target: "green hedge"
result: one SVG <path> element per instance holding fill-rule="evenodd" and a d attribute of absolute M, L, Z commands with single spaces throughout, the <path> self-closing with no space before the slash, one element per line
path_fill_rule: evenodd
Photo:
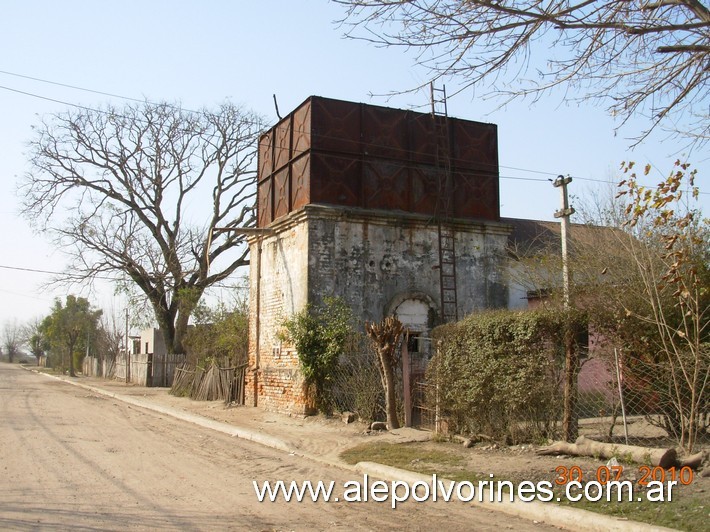
<path fill-rule="evenodd" d="M 586 317 L 579 313 L 566 314 L 559 310 L 531 310 L 527 311 L 489 311 L 471 315 L 459 322 L 438 327 L 432 333 L 437 350 L 427 373 L 427 381 L 438 384 L 428 401 L 434 406 L 438 402 L 440 411 L 452 430 L 462 434 L 484 434 L 497 440 L 515 443 L 553 437 L 560 414 L 562 398 L 560 382 L 564 358 L 563 341 L 567 323 L 576 328 L 586 327 Z"/>

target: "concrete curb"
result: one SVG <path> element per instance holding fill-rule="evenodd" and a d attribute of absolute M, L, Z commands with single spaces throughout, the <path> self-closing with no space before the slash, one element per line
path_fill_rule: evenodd
<path fill-rule="evenodd" d="M 514 516 L 571 530 L 581 530 L 593 532 L 615 531 L 626 532 L 672 532 L 673 529 L 665 528 L 614 517 L 585 510 L 566 507 L 552 503 L 545 503 L 538 501 L 525 502 L 518 500 L 511 502 L 507 500 L 499 502 L 489 502 L 488 489 L 482 497 L 483 503 L 477 500 L 467 503 L 472 507 L 502 512 Z M 381 479 L 391 481 L 404 481 L 411 486 L 417 483 L 425 483 L 432 489 L 432 476 L 407 471 L 373 462 L 361 462 L 356 465 L 356 471 Z M 454 481 L 436 477 L 440 481 L 447 486 Z"/>
<path fill-rule="evenodd" d="M 326 460 L 300 452 L 284 440 L 180 410 L 146 401 L 66 379 L 29 368 L 23 368 L 36 373 L 108 397 L 142 408 L 166 415 L 209 429 L 322 463 L 374 477 L 378 479 L 392 481 L 402 481 L 412 485 L 423 482 L 431 486 L 433 477 L 373 462 L 360 462 L 353 467 L 346 464 Z M 605 515 L 585 510 L 566 507 L 552 503 L 545 503 L 537 501 L 525 502 L 519 500 L 490 503 L 485 495 L 484 502 L 475 501 L 468 503 L 471 507 L 501 512 L 531 521 L 541 522 L 569 530 L 582 530 L 592 532 L 617 531 L 622 532 L 671 532 L 675 529 L 665 528 Z M 443 478 L 436 478 L 447 485 L 453 481 Z"/>

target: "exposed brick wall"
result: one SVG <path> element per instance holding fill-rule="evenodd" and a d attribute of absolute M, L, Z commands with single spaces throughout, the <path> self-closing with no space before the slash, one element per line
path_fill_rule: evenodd
<path fill-rule="evenodd" d="M 295 220 L 286 220 L 285 223 L 279 223 L 273 235 L 261 237 L 261 253 L 258 238 L 252 238 L 250 242 L 251 261 L 250 274 L 249 370 L 246 377 L 245 400 L 247 405 L 259 405 L 271 410 L 299 414 L 310 412 L 307 394 L 304 385 L 296 352 L 283 345 L 280 336 L 284 319 L 305 307 L 307 300 L 307 257 L 308 233 L 305 223 L 299 223 Z M 260 268 L 261 278 L 257 279 Z M 257 317 L 257 305 L 260 311 Z"/>
<path fill-rule="evenodd" d="M 261 254 L 257 237 L 251 237 L 250 288 L 250 339 L 249 360 L 251 371 L 248 375 L 246 392 L 247 404 L 257 404 L 269 409 L 294 413 L 306 413 L 310 407 L 296 353 L 282 344 L 279 335 L 284 319 L 303 309 L 308 302 L 319 303 L 327 296 L 341 296 L 351 308 L 360 325 L 366 320 L 380 320 L 403 295 L 416 293 L 432 307 L 432 320 L 436 321 L 440 292 L 438 229 L 426 216 L 315 205 L 308 205 L 271 224 L 272 234 L 261 238 Z M 480 309 L 506 306 L 508 297 L 505 282 L 500 275 L 509 226 L 497 223 L 456 223 L 456 258 L 459 317 Z"/>

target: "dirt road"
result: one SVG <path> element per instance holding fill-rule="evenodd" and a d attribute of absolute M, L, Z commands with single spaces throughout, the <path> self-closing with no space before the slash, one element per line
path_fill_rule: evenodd
<path fill-rule="evenodd" d="M 449 530 L 540 530 L 540 525 L 458 503 L 403 503 L 395 511 L 382 503 L 310 502 L 258 502 L 251 481 L 334 480 L 339 487 L 349 480 L 363 480 L 352 473 L 233 438 L 150 412 L 5 364 L 0 364 L 0 529 L 9 530 L 230 530 L 397 529 L 428 530 L 443 526 Z"/>

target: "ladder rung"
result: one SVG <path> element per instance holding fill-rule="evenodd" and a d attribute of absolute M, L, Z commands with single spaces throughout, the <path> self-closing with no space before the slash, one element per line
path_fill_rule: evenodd
<path fill-rule="evenodd" d="M 455 279 L 452 277 L 446 277 L 442 278 L 442 287 L 444 291 L 451 291 L 455 292 L 456 287 L 455 284 Z"/>

